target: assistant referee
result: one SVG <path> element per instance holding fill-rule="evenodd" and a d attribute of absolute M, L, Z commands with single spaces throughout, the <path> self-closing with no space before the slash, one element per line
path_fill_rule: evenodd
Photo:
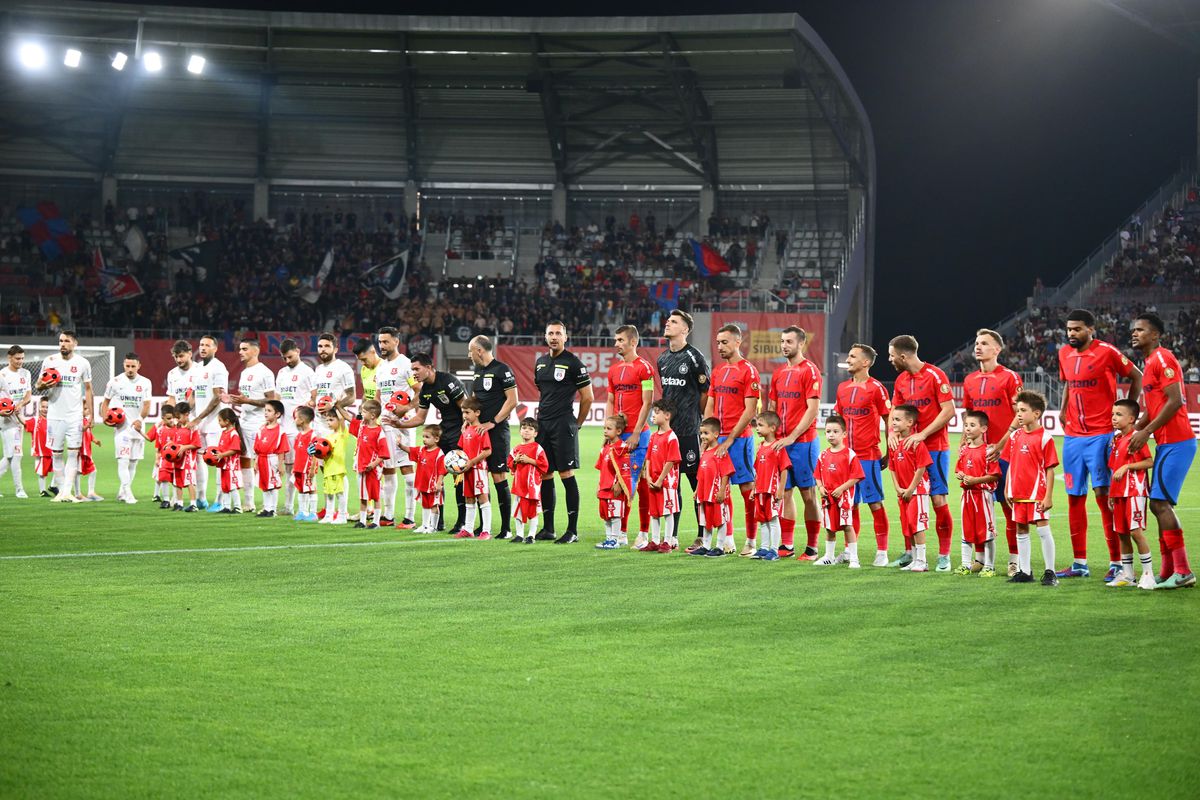
<path fill-rule="evenodd" d="M 543 529 L 536 534 L 536 540 L 554 540 L 556 498 L 552 473 L 557 472 L 563 484 L 567 511 L 567 529 L 556 543 L 573 543 L 578 541 L 577 527 L 580 505 L 579 489 L 573 470 L 579 467 L 578 430 L 589 413 L 593 400 L 590 374 L 579 358 L 565 348 L 568 332 L 563 321 L 551 321 L 546 325 L 545 338 L 549 352 L 538 357 L 535 363 L 534 381 L 540 396 L 538 413 L 539 429 L 536 440 L 546 452 L 549 464 L 549 471 L 542 483 Z M 577 393 L 580 401 L 578 414 L 573 413 L 573 403 Z"/>
<path fill-rule="evenodd" d="M 509 489 L 507 460 L 510 450 L 510 435 L 509 418 L 519 402 L 515 374 L 509 366 L 494 357 L 492 339 L 481 335 L 473 338 L 468 345 L 468 353 L 473 363 L 472 395 L 479 399 L 483 407 L 480 417 L 481 426 L 489 432 L 491 454 L 487 460 L 487 468 L 494 484 L 503 528 L 495 538 L 507 539 L 510 531 L 511 497 Z"/>

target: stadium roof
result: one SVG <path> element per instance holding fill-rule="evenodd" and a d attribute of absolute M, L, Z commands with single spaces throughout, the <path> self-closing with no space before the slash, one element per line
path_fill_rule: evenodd
<path fill-rule="evenodd" d="M 0 173 L 237 182 L 265 178 L 282 185 L 393 186 L 412 180 L 427 186 L 474 185 L 679 188 L 704 186 L 791 191 L 836 191 L 873 185 L 874 147 L 867 115 L 836 60 L 810 27 L 796 14 L 595 18 L 440 17 L 294 13 L 67 2 L 17 2 L 7 7 L 9 45 L 35 40 L 50 54 L 46 69 L 23 71 L 11 59 L 0 85 L 0 113 L 8 123 L 0 135 Z M 166 67 L 152 75 L 132 61 L 136 49 L 160 52 Z M 59 63 L 67 46 L 83 50 L 83 65 L 69 70 Z M 208 59 L 202 76 L 187 74 L 182 63 L 194 52 Z M 118 73 L 108 63 L 118 49 L 131 56 L 131 66 Z"/>
<path fill-rule="evenodd" d="M 1165 39 L 1200 56 L 1200 4 L 1183 0 L 1096 0 L 1118 14 L 1144 27 Z"/>

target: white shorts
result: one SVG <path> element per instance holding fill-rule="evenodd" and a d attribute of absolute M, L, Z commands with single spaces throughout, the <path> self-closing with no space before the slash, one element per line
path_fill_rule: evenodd
<path fill-rule="evenodd" d="M 218 425 L 211 430 L 205 429 L 201 430 L 203 443 L 205 448 L 218 446 L 222 431 Z"/>
<path fill-rule="evenodd" d="M 137 431 L 127 428 L 116 433 L 114 437 L 114 451 L 116 459 L 127 459 L 135 461 L 143 460 L 145 440 Z"/>
<path fill-rule="evenodd" d="M 399 429 L 389 425 L 384 425 L 383 430 L 390 456 L 382 462 L 382 468 L 400 468 L 412 466 L 414 462 L 410 459 L 409 454 L 398 447 L 397 443 L 402 441 L 407 446 L 412 447 L 415 440 L 415 432 L 411 429 Z"/>
<path fill-rule="evenodd" d="M 73 421 L 49 419 L 47 429 L 47 446 L 53 452 L 60 452 L 65 448 L 69 450 L 76 450 L 81 448 L 83 424 L 81 418 Z"/>
<path fill-rule="evenodd" d="M 6 425 L 0 428 L 0 457 L 7 459 L 14 456 L 21 457 L 22 453 L 22 448 L 24 428 L 20 426 L 10 426 Z"/>
<path fill-rule="evenodd" d="M 250 428 L 243 424 L 241 425 L 243 446 L 250 455 L 241 457 L 250 459 L 252 468 L 257 470 L 257 457 L 254 452 L 254 446 L 260 427 Z"/>

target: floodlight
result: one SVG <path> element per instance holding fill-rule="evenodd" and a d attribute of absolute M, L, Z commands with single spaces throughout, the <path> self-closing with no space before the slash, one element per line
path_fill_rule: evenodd
<path fill-rule="evenodd" d="M 18 50 L 18 59 L 23 66 L 28 69 L 35 70 L 43 68 L 46 63 L 46 53 L 44 49 L 41 45 L 31 42 L 27 42 L 19 45 Z"/>
<path fill-rule="evenodd" d="M 143 65 L 146 71 L 151 72 L 159 72 L 162 68 L 163 64 L 161 55 L 155 51 L 149 51 L 143 54 L 142 59 Z"/>
<path fill-rule="evenodd" d="M 66 50 L 63 63 L 70 68 L 78 68 L 81 62 L 82 54 L 79 50 L 72 48 Z"/>
<path fill-rule="evenodd" d="M 187 66 L 187 72 L 197 75 L 202 74 L 207 60 L 202 56 L 193 54 L 189 58 Z"/>
<path fill-rule="evenodd" d="M 111 62 L 112 67 L 116 70 L 119 71 L 123 70 L 127 62 L 128 58 L 125 53 L 118 51 L 114 56 Z"/>

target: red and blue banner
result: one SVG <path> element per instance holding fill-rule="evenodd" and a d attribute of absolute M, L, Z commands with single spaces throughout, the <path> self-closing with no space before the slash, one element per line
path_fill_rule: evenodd
<path fill-rule="evenodd" d="M 651 289 L 651 298 L 665 311 L 672 311 L 678 308 L 681 283 L 680 281 L 670 280 L 666 281 L 661 281 L 653 285 Z"/>
<path fill-rule="evenodd" d="M 708 277 L 729 272 L 731 268 L 729 264 L 720 253 L 707 242 L 702 242 L 689 238 L 689 243 L 693 253 L 693 259 L 696 265 L 697 271 L 701 277 Z"/>
<path fill-rule="evenodd" d="M 39 248 L 46 259 L 52 261 L 66 254 L 73 254 L 79 250 L 79 242 L 67 220 L 62 217 L 56 205 L 49 201 L 44 201 L 33 207 L 23 207 L 17 209 L 16 215 L 28 232 L 32 240 Z"/>

